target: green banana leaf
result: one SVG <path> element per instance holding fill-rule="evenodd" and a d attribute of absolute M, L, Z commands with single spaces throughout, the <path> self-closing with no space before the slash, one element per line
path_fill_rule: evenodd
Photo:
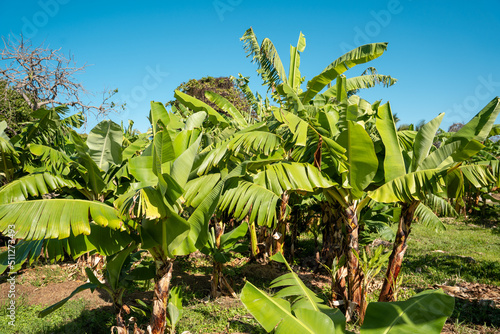
<path fill-rule="evenodd" d="M 238 127 L 243 128 L 249 124 L 247 122 L 239 110 L 226 99 L 220 95 L 206 90 L 205 95 L 207 99 L 218 106 L 218 107 L 231 116 L 238 126 Z"/>
<path fill-rule="evenodd" d="M 364 322 L 360 330 L 360 334 L 397 334 L 420 334 L 439 334 L 441 331 L 447 318 L 451 315 L 454 308 L 454 298 L 447 295 L 441 290 L 427 290 L 416 295 L 405 301 L 395 302 L 373 302 L 368 305 Z"/>
<path fill-rule="evenodd" d="M 370 75 L 363 75 L 346 79 L 346 91 L 353 91 L 361 89 L 371 88 L 380 83 L 387 87 L 391 86 L 397 82 L 397 79 L 391 77 L 391 76 L 376 74 L 372 74 Z M 324 92 L 324 93 L 316 95 L 314 99 L 314 103 L 322 102 L 316 105 L 323 105 L 327 104 L 330 99 L 336 97 L 337 93 L 337 87 L 335 84 Z"/>
<path fill-rule="evenodd" d="M 306 46 L 306 40 L 302 32 L 300 32 L 298 41 L 296 47 L 290 45 L 290 65 L 289 70 L 288 83 L 292 89 L 298 91 L 300 87 L 302 80 L 301 74 L 299 69 L 300 67 L 300 53 L 303 52 Z"/>
<path fill-rule="evenodd" d="M 178 100 L 184 105 L 196 112 L 205 111 L 208 115 L 209 121 L 214 125 L 219 125 L 219 124 L 223 127 L 229 125 L 226 119 L 215 110 L 211 107 L 205 103 L 193 97 L 178 90 L 175 90 L 174 97 Z"/>
<path fill-rule="evenodd" d="M 71 139 L 73 143 L 78 154 L 78 159 L 80 164 L 84 166 L 85 170 L 79 170 L 80 174 L 83 178 L 87 186 L 93 193 L 95 195 L 101 194 L 101 192 L 105 187 L 106 185 L 103 179 L 103 173 L 94 160 L 88 155 L 89 149 L 87 145 L 81 138 L 74 130 L 70 131 Z"/>
<path fill-rule="evenodd" d="M 55 175 L 55 176 L 48 173 L 41 173 L 37 174 L 29 174 L 12 181 L 0 188 L 0 203 L 5 204 L 15 202 L 19 202 L 27 200 L 29 196 L 37 197 L 51 192 L 57 189 L 60 189 L 64 187 L 73 188 L 80 188 L 79 184 L 71 180 Z"/>
<path fill-rule="evenodd" d="M 337 142 L 346 149 L 347 161 L 349 165 L 348 179 L 350 188 L 352 186 L 352 195 L 357 198 L 361 197 L 365 188 L 371 183 L 377 171 L 378 165 L 378 160 L 375 151 L 373 141 L 362 126 L 352 121 L 348 120 L 347 123 L 347 130 L 342 132 L 338 137 Z"/>
<path fill-rule="evenodd" d="M 445 187 L 444 178 L 447 170 L 439 169 L 428 169 L 406 174 L 396 178 L 386 183 L 375 190 L 368 192 L 368 196 L 377 202 L 386 203 L 393 203 L 399 201 L 409 203 L 415 200 L 425 200 L 426 195 L 429 193 L 439 194 L 443 193 Z"/>
<path fill-rule="evenodd" d="M 466 124 L 458 131 L 451 136 L 445 143 L 450 143 L 457 141 L 464 143 L 473 139 L 482 142 L 487 138 L 490 132 L 493 127 L 494 123 L 500 112 L 500 97 L 496 97 L 491 101 L 477 114 Z"/>
<path fill-rule="evenodd" d="M 248 281 L 242 289 L 241 300 L 247 309 L 264 328 L 268 333 L 275 329 L 275 333 L 292 334 L 299 334 L 308 333 L 312 334 L 323 333 L 335 333 L 335 329 L 332 319 L 325 314 L 308 309 L 299 309 L 295 310 L 295 315 L 292 313 L 290 303 L 283 299 L 269 296 L 257 288 Z"/>
<path fill-rule="evenodd" d="M 123 134 L 120 125 L 117 124 L 109 120 L 104 120 L 95 126 L 90 132 L 87 139 L 87 145 L 89 149 L 89 154 L 92 159 L 101 170 L 107 171 L 110 167 L 111 164 L 120 165 L 122 161 L 122 148 Z"/>
<path fill-rule="evenodd" d="M 72 199 L 52 199 L 48 200 L 39 200 L 15 202 L 0 205 L 0 231 L 3 232 L 7 229 L 9 225 L 15 225 L 16 237 L 28 240 L 38 240 L 46 238 L 57 238 L 61 239 L 69 237 L 71 232 L 74 235 L 84 234 L 88 235 L 90 232 L 90 216 L 95 224 L 114 229 L 120 229 L 123 223 L 116 210 L 112 207 L 100 202 Z"/>
<path fill-rule="evenodd" d="M 376 127 L 380 135 L 385 148 L 384 166 L 385 182 L 390 181 L 406 173 L 405 165 L 399 143 L 395 124 L 389 103 L 386 103 L 378 108 L 378 111 L 376 121 Z"/>
<path fill-rule="evenodd" d="M 201 128 L 207 116 L 207 112 L 201 111 L 193 114 L 187 118 L 184 128 L 184 130 L 192 130 L 196 128 Z"/>
<path fill-rule="evenodd" d="M 39 156 L 41 161 L 54 172 L 58 174 L 67 174 L 70 165 L 76 165 L 78 170 L 83 170 L 86 168 L 74 161 L 65 153 L 54 148 L 42 145 L 36 144 L 30 144 L 29 149 L 32 154 Z"/>
<path fill-rule="evenodd" d="M 108 275 L 109 283 L 112 290 L 117 290 L 119 287 L 120 277 L 121 271 L 122 273 L 122 268 L 129 254 L 137 248 L 137 245 L 133 242 L 130 246 L 115 254 L 106 257 L 106 271 Z"/>
<path fill-rule="evenodd" d="M 143 151 L 150 142 L 148 138 L 150 134 L 146 133 L 141 133 L 135 141 L 125 148 L 122 152 L 122 158 L 124 161 L 129 159 L 133 157 L 135 155 L 139 155 L 138 153 Z"/>
<path fill-rule="evenodd" d="M 258 184 L 243 180 L 233 180 L 228 183 L 228 189 L 223 193 L 219 207 L 220 211 L 232 212 L 234 216 L 237 220 L 242 220 L 251 212 L 249 218 L 249 223 L 256 222 L 260 226 L 266 226 L 271 227 L 276 225 L 276 209 L 281 197 L 263 186 Z"/>
<path fill-rule="evenodd" d="M 416 135 L 413 147 L 413 157 L 410 171 L 413 172 L 419 169 L 420 165 L 428 155 L 433 145 L 435 135 L 444 116 L 444 113 L 440 113 L 436 118 L 422 126 Z"/>
<path fill-rule="evenodd" d="M 322 72 L 307 83 L 307 91 L 302 96 L 302 101 L 304 104 L 308 102 L 327 85 L 341 74 L 356 65 L 368 62 L 381 56 L 387 48 L 387 43 L 374 43 L 361 46 L 345 54 L 337 59 L 324 69 Z"/>
<path fill-rule="evenodd" d="M 166 109 L 162 103 L 160 102 L 151 101 L 150 106 L 151 106 L 150 117 L 151 122 L 153 131 L 153 135 L 156 135 L 157 132 L 161 131 L 162 128 L 166 126 L 170 123 L 170 117 Z M 163 127 L 158 126 L 160 121 L 163 126 Z"/>

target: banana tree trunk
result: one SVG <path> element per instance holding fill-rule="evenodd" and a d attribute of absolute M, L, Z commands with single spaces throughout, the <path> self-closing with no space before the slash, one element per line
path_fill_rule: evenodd
<path fill-rule="evenodd" d="M 290 255 L 290 262 L 293 263 L 295 255 L 295 246 L 298 232 L 298 228 L 300 211 L 296 211 L 298 212 L 292 213 L 291 224 L 291 234 Z"/>
<path fill-rule="evenodd" d="M 166 327 L 167 306 L 170 286 L 173 268 L 173 259 L 155 259 L 156 265 L 156 272 L 153 302 L 153 309 L 152 314 L 148 328 L 148 333 L 155 334 L 164 334 Z"/>
<path fill-rule="evenodd" d="M 125 305 L 123 304 L 122 297 L 125 289 L 120 289 L 114 293 L 111 292 L 111 290 L 108 290 L 112 298 L 113 302 L 113 307 L 115 312 L 116 318 L 116 325 L 111 328 L 112 334 L 116 330 L 116 334 L 128 334 L 128 329 L 123 318 L 123 311 L 128 314 L 130 313 L 130 309 Z"/>
<path fill-rule="evenodd" d="M 323 243 L 321 253 L 321 259 L 323 263 L 331 268 L 334 258 L 339 258 L 345 254 L 345 239 L 342 230 L 342 220 L 339 214 L 341 207 L 334 207 L 327 202 L 322 204 L 322 225 L 324 226 L 323 231 Z"/>
<path fill-rule="evenodd" d="M 415 211 L 419 204 L 419 201 L 414 201 L 410 203 L 403 203 L 401 215 L 399 220 L 398 229 L 393 247 L 393 250 L 390 257 L 385 279 L 381 291 L 379 298 L 379 302 L 394 301 L 395 286 L 402 264 L 403 258 L 407 248 L 407 239 L 411 230 L 411 223 L 412 223 Z"/>
<path fill-rule="evenodd" d="M 217 298 L 221 294 L 221 290 L 219 286 L 222 275 L 223 264 L 218 262 L 213 258 L 213 269 L 211 287 L 211 295 L 213 299 Z M 220 248 L 221 238 L 224 232 L 224 223 L 217 221 L 215 224 L 215 245 L 218 249 Z"/>
<path fill-rule="evenodd" d="M 284 249 L 286 230 L 287 219 L 286 214 L 286 209 L 289 199 L 290 195 L 286 192 L 284 192 L 281 197 L 281 202 L 277 227 L 274 234 L 272 239 L 273 247 L 270 255 L 273 255 L 279 252 L 284 253 Z"/>
<path fill-rule="evenodd" d="M 215 299 L 221 295 L 220 287 L 219 287 L 222 274 L 222 264 L 214 260 L 213 263 L 213 271 L 211 285 L 211 296 L 214 300 Z"/>
<path fill-rule="evenodd" d="M 111 332 L 113 333 L 120 334 L 128 334 L 128 329 L 124 322 L 122 314 L 122 310 L 120 309 L 116 315 L 116 326 L 112 326 L 111 328 Z"/>
<path fill-rule="evenodd" d="M 360 307 L 364 304 L 362 290 L 363 273 L 359 267 L 359 262 L 356 254 L 359 254 L 359 246 L 358 239 L 359 229 L 358 220 L 355 209 L 352 207 L 344 208 L 345 221 L 347 236 L 347 254 L 346 258 L 347 262 L 348 292 L 348 299 L 347 312 L 349 317 L 352 319 L 357 311 L 360 315 Z"/>
<path fill-rule="evenodd" d="M 342 230 L 343 221 L 341 213 L 343 209 L 339 206 L 333 205 L 328 202 L 322 203 L 322 215 L 323 235 L 323 243 L 321 253 L 321 260 L 327 267 L 332 267 L 335 258 L 339 261 L 341 257 L 346 255 L 346 239 Z M 347 268 L 341 264 L 333 274 L 331 288 L 332 286 L 332 305 L 339 305 L 342 303 L 347 303 L 348 295 L 346 279 L 347 275 Z"/>

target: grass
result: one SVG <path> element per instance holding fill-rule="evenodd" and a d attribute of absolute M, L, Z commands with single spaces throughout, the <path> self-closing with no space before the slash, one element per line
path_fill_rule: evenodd
<path fill-rule="evenodd" d="M 463 281 L 487 284 L 500 285 L 500 235 L 493 229 L 479 226 L 458 220 L 446 225 L 447 231 L 437 233 L 419 224 L 413 225 L 402 270 L 406 278 L 405 285 L 421 287 L 437 284 L 444 284 L 453 285 L 458 282 Z"/>
<path fill-rule="evenodd" d="M 449 221 L 446 225 L 446 231 L 438 233 L 419 224 L 413 224 L 402 270 L 403 280 L 399 294 L 400 298 L 405 299 L 426 288 L 441 285 L 453 286 L 462 283 L 476 283 L 500 286 L 500 235 L 496 226 L 480 226 L 477 221 L 458 219 Z M 456 298 L 454 311 L 449 321 L 453 326 L 454 331 L 460 333 L 495 333 L 500 332 L 500 309 L 474 301 Z"/>
<path fill-rule="evenodd" d="M 38 313 L 46 307 L 39 305 L 29 306 L 23 298 L 16 301 L 16 318 L 14 327 L 7 323 L 11 320 L 7 316 L 8 312 L 6 304 L 0 306 L 0 334 L 43 334 L 56 333 L 87 334 L 109 334 L 109 329 L 114 323 L 114 319 L 111 312 L 100 310 L 94 310 L 90 311 L 86 309 L 86 301 L 82 299 L 69 301 L 65 306 L 57 310 L 51 314 L 43 318 L 38 318 Z"/>
<path fill-rule="evenodd" d="M 218 304 L 216 300 L 205 304 L 203 303 L 185 308 L 183 316 L 178 324 L 176 329 L 179 334 L 185 331 L 192 333 L 250 333 L 254 334 L 261 333 L 266 333 L 254 319 L 250 316 L 245 308 L 241 305 L 235 305 L 229 307 Z"/>

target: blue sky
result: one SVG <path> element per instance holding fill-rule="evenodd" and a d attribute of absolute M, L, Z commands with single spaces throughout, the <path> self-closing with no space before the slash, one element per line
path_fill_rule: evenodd
<path fill-rule="evenodd" d="M 134 120 L 138 129 L 145 132 L 149 124 L 146 118 L 151 100 L 166 102 L 173 99 L 173 91 L 181 83 L 193 78 L 226 76 L 242 74 L 251 77 L 251 88 L 264 94 L 265 90 L 256 74 L 256 67 L 245 55 L 240 37 L 251 25 L 260 41 L 267 36 L 273 41 L 287 70 L 290 44 L 296 45 L 300 30 L 306 36 L 307 46 L 301 57 L 301 73 L 307 80 L 318 74 L 330 63 L 351 48 L 371 42 L 389 42 L 388 51 L 371 63 L 380 73 L 391 75 L 400 81 L 389 89 L 380 87 L 362 91 L 360 95 L 371 102 L 380 99 L 391 102 L 393 112 L 405 123 L 415 123 L 424 119 L 428 121 L 442 112 L 447 112 L 441 127 L 446 128 L 454 122 L 466 122 L 500 92 L 500 1 L 434 1 L 400 0 L 343 2 L 330 1 L 262 1 L 258 0 L 160 1 L 110 1 L 42 0 L 37 1 L 2 1 L 0 5 L 0 36 L 24 33 L 35 45 L 44 42 L 52 48 L 62 48 L 62 52 L 71 52 L 79 64 L 92 64 L 77 79 L 92 92 L 118 88 L 115 102 L 127 102 L 127 110 L 109 116 L 116 122 Z M 347 77 L 360 74 L 367 66 L 360 65 L 346 72 Z M 98 122 L 89 118 L 89 128 Z M 98 96 L 89 98 L 98 103 Z"/>

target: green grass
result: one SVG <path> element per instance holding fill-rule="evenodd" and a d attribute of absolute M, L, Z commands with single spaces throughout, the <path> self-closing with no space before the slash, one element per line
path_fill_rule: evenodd
<path fill-rule="evenodd" d="M 206 304 L 202 303 L 185 308 L 183 316 L 178 324 L 176 328 L 177 333 L 181 333 L 184 331 L 188 331 L 192 333 L 250 333 L 254 334 L 261 333 L 266 333 L 254 319 L 249 315 L 247 310 L 240 304 L 228 308 L 217 303 L 217 300 Z"/>
<path fill-rule="evenodd" d="M 403 264 L 402 272 L 403 278 L 399 293 L 399 298 L 405 299 L 426 288 L 436 285 L 447 285 L 451 286 L 461 283 L 476 283 L 500 286 L 500 236 L 498 228 L 486 225 L 480 226 L 477 221 L 458 219 L 446 224 L 446 231 L 438 233 L 419 224 L 414 224 L 408 242 L 408 246 Z M 455 331 L 463 333 L 477 333 L 477 326 L 487 333 L 500 332 L 500 309 L 491 307 L 477 302 L 456 298 L 454 311 L 449 321 L 454 324 Z"/>
<path fill-rule="evenodd" d="M 462 221 L 456 221 L 452 224 L 446 224 L 447 230 L 438 233 L 419 224 L 414 224 L 408 242 L 408 248 L 406 253 L 402 271 L 406 278 L 403 284 L 419 287 L 436 284 L 444 284 L 453 285 L 458 282 L 463 281 L 487 284 L 500 285 L 500 236 L 495 229 L 467 224 Z"/>
<path fill-rule="evenodd" d="M 7 317 L 8 312 L 6 304 L 0 306 L 0 334 L 39 334 L 60 333 L 83 334 L 106 334 L 110 333 L 110 329 L 114 322 L 113 313 L 100 309 L 90 311 L 86 309 L 86 303 L 84 299 L 70 301 L 65 305 L 51 314 L 43 318 L 38 318 L 38 313 L 46 307 L 40 305 L 30 306 L 22 299 L 16 300 L 16 315 L 15 326 L 8 325 L 11 318 Z"/>

